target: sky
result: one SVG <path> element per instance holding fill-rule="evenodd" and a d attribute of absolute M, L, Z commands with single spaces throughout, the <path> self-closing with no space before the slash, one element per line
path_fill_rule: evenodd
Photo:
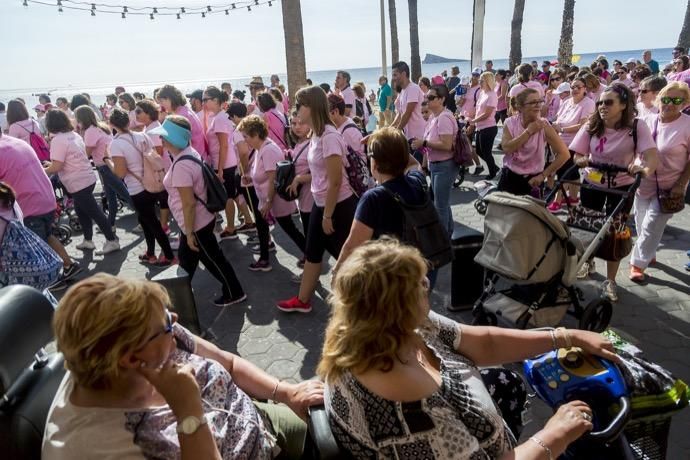
<path fill-rule="evenodd" d="M 0 0 L 0 90 L 156 81 L 176 81 L 285 72 L 284 38 L 279 0 L 270 7 L 266 5 L 202 18 L 198 15 L 177 20 L 173 17 L 141 17 L 98 14 L 94 17 L 83 11 L 57 12 L 56 6 L 22 5 L 22 0 Z M 575 10 L 574 45 L 576 53 L 671 47 L 676 44 L 684 16 L 686 2 L 679 0 L 577 0 Z M 309 70 L 381 66 L 379 0 L 301 0 L 307 66 Z M 472 0 L 418 0 L 421 56 L 428 53 L 454 58 L 469 59 L 472 27 Z M 525 57 L 556 54 L 560 33 L 563 1 L 559 0 L 526 0 L 521 48 Z M 513 5 L 512 0 L 486 0 L 483 58 L 503 58 L 508 56 Z M 229 4 L 233 0 L 96 0 L 102 3 L 131 6 L 194 6 Z M 409 59 L 409 26 L 407 0 L 396 0 L 401 59 Z"/>

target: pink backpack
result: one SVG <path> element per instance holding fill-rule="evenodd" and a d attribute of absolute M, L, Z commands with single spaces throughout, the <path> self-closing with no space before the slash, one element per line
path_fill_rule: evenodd
<path fill-rule="evenodd" d="M 139 177 L 131 171 L 127 171 L 141 183 L 146 191 L 152 193 L 158 193 L 164 190 L 163 180 L 165 176 L 166 172 L 164 160 L 153 147 L 147 137 L 145 137 L 145 147 L 142 151 L 134 142 L 134 136 L 130 134 L 132 140 L 130 141 L 123 137 L 128 142 L 142 155 L 143 163 L 143 176 Z"/>
<path fill-rule="evenodd" d="M 50 153 L 48 145 L 43 136 L 35 132 L 33 126 L 31 132 L 23 126 L 19 125 L 29 133 L 29 143 L 35 152 L 40 162 L 46 161 L 50 161 Z"/>

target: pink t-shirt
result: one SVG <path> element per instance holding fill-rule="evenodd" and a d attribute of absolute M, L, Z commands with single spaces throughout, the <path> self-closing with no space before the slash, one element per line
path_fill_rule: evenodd
<path fill-rule="evenodd" d="M 150 131 L 162 125 L 157 119 L 148 125 L 144 127 L 144 132 L 150 140 L 152 147 L 156 148 L 158 147 L 162 147 L 162 141 L 159 135 L 154 134 L 150 134 L 149 130 Z M 167 172 L 172 164 L 172 160 L 170 154 L 166 151 L 162 151 L 163 164 L 166 172 Z"/>
<path fill-rule="evenodd" d="M 498 111 L 507 110 L 507 92 L 505 97 L 501 97 L 503 89 L 508 83 L 504 80 L 497 83 L 494 89 L 498 99 L 496 110 Z"/>
<path fill-rule="evenodd" d="M 264 205 L 267 201 L 272 184 L 268 173 L 276 171 L 278 162 L 284 160 L 285 156 L 282 150 L 271 139 L 267 139 L 259 150 L 255 153 L 255 160 L 251 170 L 251 177 L 258 197 L 260 202 L 260 207 Z M 273 200 L 271 211 L 275 217 L 281 217 L 291 215 L 296 209 L 296 205 L 294 201 L 287 202 L 275 193 Z"/>
<path fill-rule="evenodd" d="M 654 105 L 653 105 L 649 108 L 647 108 L 642 102 L 638 102 L 640 103 L 637 103 L 636 107 L 638 111 L 638 117 L 641 118 L 651 115 L 657 114 L 659 113 L 659 109 Z"/>
<path fill-rule="evenodd" d="M 427 141 L 437 143 L 441 141 L 441 135 L 452 135 L 454 142 L 458 127 L 456 120 L 449 110 L 445 109 L 437 116 L 431 114 L 423 137 Z M 453 157 L 452 151 L 445 151 L 428 148 L 426 151 L 430 162 L 446 161 Z"/>
<path fill-rule="evenodd" d="M 595 105 L 593 100 L 587 97 L 583 97 L 579 103 L 575 103 L 572 97 L 562 101 L 555 121 L 562 127 L 568 127 L 578 124 L 582 119 L 587 118 L 595 111 Z M 560 136 L 566 145 L 570 145 L 575 136 L 576 133 L 560 133 Z"/>
<path fill-rule="evenodd" d="M 346 107 L 351 109 L 350 116 L 355 116 L 355 109 L 356 111 L 355 104 L 356 96 L 354 92 L 350 86 L 348 86 L 339 92 L 340 96 L 344 99 Z"/>
<path fill-rule="evenodd" d="M 476 129 L 480 130 L 496 126 L 495 114 L 498 101 L 498 97 L 494 91 L 486 91 L 480 90 L 478 96 L 475 117 L 480 115 L 489 109 L 490 112 L 488 117 L 476 123 Z"/>
<path fill-rule="evenodd" d="M 18 121 L 9 126 L 8 135 L 9 135 L 22 140 L 30 144 L 30 135 L 32 131 L 41 136 L 42 134 L 40 127 L 37 121 L 31 118 L 22 121 Z"/>
<path fill-rule="evenodd" d="M 285 140 L 285 131 L 286 121 L 284 115 L 279 112 L 276 109 L 272 109 L 263 114 L 263 118 L 267 125 L 268 129 L 268 136 L 277 146 L 283 150 L 287 150 L 288 146 Z"/>
<path fill-rule="evenodd" d="M 131 110 L 129 113 L 129 121 L 130 119 L 129 125 L 129 129 L 140 128 L 138 127 L 143 127 L 143 124 L 137 121 L 136 112 L 135 110 Z"/>
<path fill-rule="evenodd" d="M 628 77 L 624 79 L 619 79 L 615 81 L 619 83 L 620 83 L 630 88 L 633 84 L 633 80 L 630 78 Z"/>
<path fill-rule="evenodd" d="M 0 180 L 8 184 L 15 190 L 16 200 L 20 205 L 25 216 L 40 216 L 56 210 L 56 202 L 54 192 L 50 180 L 45 173 L 34 151 L 27 143 L 10 136 L 0 136 Z"/>
<path fill-rule="evenodd" d="M 168 203 L 174 218 L 177 222 L 182 232 L 186 235 L 188 230 L 185 227 L 184 216 L 182 206 L 182 202 L 178 188 L 183 187 L 191 187 L 197 197 L 205 201 L 207 196 L 206 188 L 201 166 L 195 162 L 190 160 L 184 160 L 180 161 L 180 158 L 186 155 L 195 157 L 201 159 L 200 155 L 191 147 L 188 147 L 173 158 L 173 165 L 169 171 L 165 175 L 163 183 L 168 193 Z M 205 207 L 199 200 L 195 200 L 195 212 L 194 227 L 193 231 L 196 231 L 208 225 L 215 217 Z"/>
<path fill-rule="evenodd" d="M 90 126 L 84 133 L 84 143 L 87 148 L 92 148 L 91 157 L 96 167 L 105 165 L 103 159 L 106 154 L 110 144 L 112 141 L 112 136 L 106 133 L 97 126 Z"/>
<path fill-rule="evenodd" d="M 545 93 L 543 85 L 537 81 L 532 80 L 525 83 L 518 83 L 513 86 L 509 91 L 508 96 L 512 98 L 516 96 L 526 89 L 533 89 L 537 90 L 540 96 L 544 96 Z"/>
<path fill-rule="evenodd" d="M 587 125 L 584 125 L 576 135 L 570 146 L 570 150 L 588 157 L 591 161 L 608 164 L 613 164 L 623 167 L 627 167 L 634 161 L 637 154 L 656 147 L 649 128 L 646 123 L 640 121 L 637 125 L 637 149 L 634 153 L 634 144 L 630 129 L 605 129 L 603 137 L 591 136 L 587 131 Z M 618 186 L 626 186 L 634 183 L 634 178 L 626 173 L 619 173 L 615 181 Z M 591 182 L 588 175 L 592 172 L 591 168 L 586 168 L 585 181 Z M 602 187 L 609 187 L 606 182 Z"/>
<path fill-rule="evenodd" d="M 346 118 L 345 120 L 337 129 L 341 134 L 347 145 L 356 152 L 366 161 L 366 155 L 364 152 L 364 147 L 361 141 L 363 137 L 361 132 L 354 122 L 351 118 Z"/>
<path fill-rule="evenodd" d="M 689 85 L 690 85 L 690 69 L 680 72 L 674 73 L 669 75 L 667 79 L 671 81 L 677 81 L 684 82 Z"/>
<path fill-rule="evenodd" d="M 176 109 L 175 114 L 183 116 L 190 122 L 192 130 L 191 145 L 193 149 L 197 152 L 204 161 L 207 161 L 208 154 L 206 146 L 206 140 L 204 131 L 201 122 L 196 114 L 191 109 L 186 106 L 181 106 Z"/>
<path fill-rule="evenodd" d="M 643 179 L 637 193 L 646 198 L 655 196 L 657 192 L 656 185 L 658 180 L 659 189 L 667 190 L 673 187 L 690 160 L 690 115 L 683 114 L 675 121 L 668 123 L 662 123 L 657 114 L 652 114 L 643 118 L 653 135 L 656 127 L 656 141 L 659 153 L 659 160 L 656 172 L 656 177 L 652 176 Z"/>
<path fill-rule="evenodd" d="M 151 150 L 152 146 L 151 140 L 145 133 L 135 132 L 129 132 L 116 135 L 111 144 L 110 149 L 112 158 L 124 158 L 128 172 L 124 177 L 124 181 L 130 195 L 137 195 L 145 190 L 142 183 L 139 179 L 143 179 L 144 169 L 144 163 L 143 154 Z"/>
<path fill-rule="evenodd" d="M 549 122 L 553 122 L 556 120 L 559 109 L 562 102 L 560 96 L 556 94 L 553 94 L 547 106 L 547 113 L 546 118 Z"/>
<path fill-rule="evenodd" d="M 75 193 L 95 183 L 97 178 L 92 168 L 91 163 L 86 154 L 84 142 L 80 136 L 73 132 L 60 133 L 56 134 L 53 138 L 50 145 L 50 155 L 51 161 L 59 161 L 63 163 L 63 167 L 58 173 L 59 178 L 69 193 Z"/>
<path fill-rule="evenodd" d="M 469 119 L 474 118 L 476 113 L 476 104 L 478 101 L 480 88 L 479 84 L 475 86 L 470 88 L 469 88 L 464 96 L 464 101 L 461 110 L 462 115 Z"/>
<path fill-rule="evenodd" d="M 396 109 L 401 115 L 405 113 L 409 103 L 416 103 L 415 107 L 404 129 L 405 136 L 409 139 L 421 139 L 424 134 L 426 123 L 422 115 L 421 108 L 424 98 L 424 94 L 417 84 L 410 82 L 406 88 L 402 89 L 396 101 Z"/>
<path fill-rule="evenodd" d="M 545 133 L 543 129 L 528 137 L 530 138 L 517 150 L 510 154 L 506 153 L 503 158 L 503 165 L 517 174 L 526 175 L 538 174 L 544 170 L 545 160 Z M 514 139 L 519 136 L 527 129 L 523 125 L 523 120 L 521 115 L 517 114 L 506 119 L 504 126 Z"/>
<path fill-rule="evenodd" d="M 209 124 L 206 136 L 208 141 L 209 153 L 209 157 L 211 164 L 214 169 L 227 169 L 237 165 L 237 159 L 232 139 L 234 132 L 234 125 L 230 120 L 226 112 L 221 111 L 209 119 Z M 218 164 L 220 157 L 220 142 L 216 133 L 223 133 L 227 135 L 227 151 L 223 165 Z"/>
<path fill-rule="evenodd" d="M 600 96 L 604 91 L 606 87 L 604 84 L 600 84 L 597 90 L 593 91 L 588 91 L 587 96 L 595 102 L 599 99 Z"/>
<path fill-rule="evenodd" d="M 321 136 L 313 135 L 311 139 L 308 155 L 309 170 L 312 176 L 311 189 L 316 205 L 324 208 L 326 200 L 328 185 L 326 158 L 333 155 L 340 156 L 343 163 L 341 183 L 338 195 L 337 202 L 340 202 L 350 197 L 353 193 L 348 180 L 347 174 L 345 170 L 347 150 L 346 144 L 341 135 L 334 126 L 327 124 Z"/>
<path fill-rule="evenodd" d="M 295 162 L 295 169 L 296 175 L 310 174 L 308 159 L 308 154 L 310 142 L 308 139 L 297 144 L 292 151 L 292 157 Z M 314 203 L 314 199 L 311 190 L 310 184 L 302 184 L 298 198 L 299 209 L 303 212 L 311 212 Z"/>

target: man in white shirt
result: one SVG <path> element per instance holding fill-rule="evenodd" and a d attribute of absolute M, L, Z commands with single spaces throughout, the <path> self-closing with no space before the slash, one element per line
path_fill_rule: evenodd
<path fill-rule="evenodd" d="M 424 98 L 424 94 L 418 85 L 410 81 L 410 71 L 407 63 L 400 61 L 392 65 L 392 78 L 394 87 L 399 94 L 395 101 L 396 113 L 392 126 L 403 131 L 407 139 L 422 139 L 424 135 L 424 131 L 426 124 L 422 115 L 421 108 Z"/>
<path fill-rule="evenodd" d="M 337 72 L 335 82 L 335 94 L 337 94 L 343 98 L 345 102 L 345 116 L 349 117 L 354 114 L 356 97 L 354 92 L 350 86 L 350 81 L 351 77 L 349 73 L 341 70 Z"/>

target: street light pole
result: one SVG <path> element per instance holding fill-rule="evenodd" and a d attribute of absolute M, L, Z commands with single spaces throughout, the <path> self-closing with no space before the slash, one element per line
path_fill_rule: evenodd
<path fill-rule="evenodd" d="M 385 11 L 385 0 L 380 0 L 380 6 L 381 28 L 381 40 L 382 62 L 382 75 L 387 76 L 387 67 L 386 44 L 386 34 Z"/>
<path fill-rule="evenodd" d="M 483 58 L 482 54 L 483 48 L 483 34 L 485 10 L 485 0 L 474 0 L 473 13 L 473 24 L 471 56 L 471 68 L 479 67 L 482 68 L 482 64 Z"/>

